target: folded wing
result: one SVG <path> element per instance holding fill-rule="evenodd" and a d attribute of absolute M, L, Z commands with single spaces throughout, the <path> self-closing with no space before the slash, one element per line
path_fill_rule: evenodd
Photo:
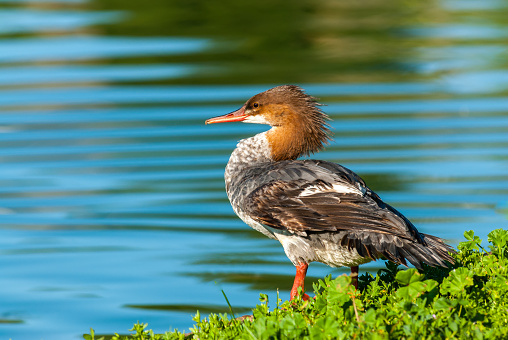
<path fill-rule="evenodd" d="M 374 259 L 385 257 L 394 262 L 407 265 L 406 260 L 421 269 L 421 261 L 433 266 L 445 266 L 445 261 L 454 262 L 448 253 L 452 249 L 443 243 L 439 238 L 419 233 L 412 223 L 395 209 L 382 201 L 379 196 L 367 187 L 362 179 L 348 169 L 334 163 L 319 161 L 308 160 L 281 162 L 264 170 L 263 175 L 256 174 L 260 183 L 245 198 L 247 213 L 257 221 L 280 232 L 305 237 L 313 233 L 334 233 L 340 235 L 341 245 L 356 249 L 360 255 Z"/>

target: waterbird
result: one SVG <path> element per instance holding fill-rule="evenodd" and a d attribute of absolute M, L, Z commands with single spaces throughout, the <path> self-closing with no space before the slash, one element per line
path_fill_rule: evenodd
<path fill-rule="evenodd" d="M 445 267 L 454 261 L 450 254 L 454 250 L 436 236 L 420 233 L 406 217 L 379 197 L 357 174 L 345 167 L 328 161 L 311 159 L 297 160 L 302 156 L 308 156 L 319 151 L 332 140 L 328 116 L 323 111 L 316 98 L 309 95 L 300 87 L 295 85 L 281 85 L 255 95 L 236 111 L 206 120 L 205 124 L 236 122 L 266 124 L 272 126 L 269 130 L 238 142 L 236 149 L 232 153 L 225 169 L 225 184 L 227 195 L 236 214 L 248 225 L 268 237 L 280 241 L 286 255 L 296 268 L 296 273 L 290 296 L 291 301 L 297 296 L 300 286 L 304 299 L 310 298 L 304 292 L 304 281 L 309 263 L 320 262 L 333 267 L 351 266 L 352 282 L 358 290 L 358 265 L 382 258 L 406 266 L 410 263 L 418 269 L 422 270 L 422 264 Z"/>

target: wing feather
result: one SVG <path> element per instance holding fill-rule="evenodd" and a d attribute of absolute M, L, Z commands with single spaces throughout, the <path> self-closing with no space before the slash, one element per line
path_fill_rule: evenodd
<path fill-rule="evenodd" d="M 445 266 L 445 261 L 454 262 L 448 254 L 451 249 L 438 238 L 419 233 L 414 225 L 398 211 L 381 200 L 378 195 L 368 188 L 362 179 L 348 169 L 336 164 L 327 162 L 307 160 L 299 161 L 280 162 L 265 171 L 254 189 L 245 197 L 244 206 L 250 216 L 258 222 L 284 233 L 306 236 L 310 234 L 332 232 L 339 234 L 341 238 L 341 245 L 358 251 L 360 255 L 374 259 L 384 257 L 394 262 L 407 265 L 406 259 L 420 269 L 422 261 L 430 265 Z"/>

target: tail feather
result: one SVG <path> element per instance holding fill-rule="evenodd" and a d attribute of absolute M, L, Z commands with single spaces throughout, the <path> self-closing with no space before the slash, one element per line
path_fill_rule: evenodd
<path fill-rule="evenodd" d="M 421 239 L 416 240 L 408 239 L 393 235 L 387 234 L 358 232 L 360 233 L 344 233 L 342 236 L 341 244 L 357 250 L 360 255 L 371 258 L 375 260 L 381 257 L 384 257 L 393 262 L 407 266 L 406 260 L 418 269 L 422 269 L 422 262 L 433 267 L 445 267 L 455 262 L 453 258 L 450 254 L 456 252 L 452 247 L 446 244 L 438 237 L 420 233 Z"/>

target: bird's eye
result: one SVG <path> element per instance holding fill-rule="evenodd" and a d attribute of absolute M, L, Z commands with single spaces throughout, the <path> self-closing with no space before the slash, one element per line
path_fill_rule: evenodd
<path fill-rule="evenodd" d="M 256 101 L 254 104 L 253 102 L 253 107 L 256 108 L 260 107 L 259 106 L 259 105 Z"/>

